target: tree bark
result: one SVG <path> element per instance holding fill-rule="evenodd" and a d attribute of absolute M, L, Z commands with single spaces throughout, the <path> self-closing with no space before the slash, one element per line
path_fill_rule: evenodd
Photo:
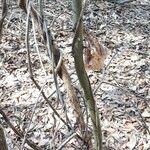
<path fill-rule="evenodd" d="M 73 40 L 72 51 L 74 57 L 75 65 L 76 70 L 78 78 L 82 87 L 84 91 L 85 96 L 87 105 L 90 115 L 92 123 L 93 129 L 94 141 L 95 141 L 94 145 L 94 149 L 98 150 L 102 150 L 102 136 L 100 124 L 99 115 L 95 101 L 93 95 L 90 82 L 86 72 L 85 70 L 83 58 L 83 39 L 82 34 L 83 30 L 82 17 L 83 10 L 82 6 L 83 0 L 72 0 L 73 18 L 74 25 L 75 31 L 75 36 Z"/>
<path fill-rule="evenodd" d="M 4 131 L 2 126 L 0 124 L 0 150 L 8 150 L 8 149 L 5 137 Z"/>

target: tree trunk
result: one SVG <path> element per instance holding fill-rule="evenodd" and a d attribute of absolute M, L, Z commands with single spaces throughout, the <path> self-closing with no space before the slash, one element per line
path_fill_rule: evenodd
<path fill-rule="evenodd" d="M 99 116 L 97 108 L 93 95 L 90 82 L 86 72 L 85 69 L 83 59 L 83 39 L 82 34 L 83 28 L 81 16 L 83 14 L 81 14 L 83 10 L 82 7 L 82 0 L 72 0 L 73 18 L 74 25 L 75 31 L 75 36 L 73 40 L 72 51 L 74 57 L 75 65 L 76 70 L 78 78 L 82 87 L 83 88 L 86 100 L 86 101 L 90 115 L 92 122 L 94 139 L 95 143 L 94 144 L 94 148 L 97 150 L 102 150 L 102 136 L 100 124 Z"/>
<path fill-rule="evenodd" d="M 6 141 L 3 129 L 3 128 L 0 124 L 0 150 L 8 150 L 8 149 Z"/>

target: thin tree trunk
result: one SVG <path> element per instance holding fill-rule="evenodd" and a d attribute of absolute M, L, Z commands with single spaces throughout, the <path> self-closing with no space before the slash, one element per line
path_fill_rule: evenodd
<path fill-rule="evenodd" d="M 74 58 L 76 71 L 77 73 L 78 78 L 82 87 L 83 88 L 86 100 L 92 123 L 93 128 L 94 142 L 95 140 L 94 147 L 97 150 L 102 150 L 102 136 L 100 124 L 99 116 L 97 108 L 93 95 L 90 82 L 86 72 L 85 69 L 83 59 L 83 44 L 82 31 L 83 27 L 81 18 L 81 14 L 83 10 L 82 7 L 82 0 L 72 0 L 73 17 L 74 27 L 75 28 L 76 28 L 75 32 L 75 36 L 73 41 L 72 50 Z"/>
<path fill-rule="evenodd" d="M 1 41 L 2 35 L 3 23 L 5 18 L 7 14 L 7 5 L 6 0 L 1 0 L 2 10 L 1 15 L 2 13 L 2 16 L 0 20 L 0 43 Z"/>
<path fill-rule="evenodd" d="M 8 150 L 8 149 L 5 137 L 4 130 L 3 132 L 3 128 L 0 124 L 0 150 Z"/>

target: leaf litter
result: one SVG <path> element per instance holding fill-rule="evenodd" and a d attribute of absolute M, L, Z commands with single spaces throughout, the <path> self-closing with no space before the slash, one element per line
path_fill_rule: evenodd
<path fill-rule="evenodd" d="M 150 81 L 150 42 L 150 2 L 145 0 L 142 1 L 136 0 L 122 5 L 105 1 L 101 4 L 95 4 L 91 2 L 85 9 L 85 14 L 83 18 L 84 25 L 97 36 L 102 43 L 109 49 L 109 53 L 104 65 L 109 64 L 106 70 L 102 71 L 103 73 L 89 71 L 88 73 L 92 85 L 93 90 L 98 88 L 94 95 L 99 110 L 103 135 L 103 143 L 107 149 L 124 150 L 150 150 L 150 138 L 148 130 L 150 130 L 150 89 L 149 85 Z M 29 123 L 33 108 L 39 96 L 39 92 L 30 79 L 27 67 L 27 55 L 25 45 L 25 21 L 26 16 L 22 13 L 20 16 L 20 10 L 14 2 L 12 2 L 12 8 L 5 20 L 2 41 L 0 45 L 0 80 L 0 88 L 1 106 L 14 125 L 24 131 L 25 131 Z M 69 2 L 64 0 L 61 3 L 53 1 L 50 5 L 47 0 L 45 10 L 55 38 L 56 43 L 62 52 L 69 72 L 73 72 L 71 76 L 74 86 L 81 92 L 74 69 L 74 65 L 73 58 L 71 54 L 71 47 L 73 35 L 71 31 L 72 27 L 70 8 Z M 56 149 L 68 135 L 64 126 L 53 113 L 41 96 L 40 96 L 30 128 L 28 137 L 44 149 Z M 55 91 L 55 86 L 53 80 L 53 76 L 50 74 L 46 77 L 43 69 L 41 68 L 38 56 L 35 50 L 34 41 L 31 40 L 32 46 L 32 65 L 35 77 L 41 86 L 47 81 L 44 90 L 48 97 Z M 10 149 L 18 150 L 21 144 L 21 139 L 17 137 L 5 123 L 0 115 L 0 122 L 5 126 L 7 141 Z M 48 73 L 48 59 L 45 52 L 44 46 L 39 42 L 40 48 L 40 52 L 44 66 Z M 56 92 L 51 98 L 52 105 L 62 114 L 60 107 L 57 103 Z M 64 149 L 80 149 L 75 144 L 75 140 L 71 140 Z M 65 89 L 61 86 L 60 90 L 64 99 L 68 98 L 65 93 Z M 68 109 L 69 116 L 75 123 L 75 119 L 70 109 Z M 30 149 L 28 145 L 25 145 L 26 149 Z M 103 80 L 99 88 L 98 85 Z M 11 15 L 12 11 L 15 15 Z"/>

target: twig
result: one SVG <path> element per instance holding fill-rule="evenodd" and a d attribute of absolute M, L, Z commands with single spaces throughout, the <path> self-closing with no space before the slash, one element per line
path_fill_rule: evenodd
<path fill-rule="evenodd" d="M 132 101 L 130 101 L 133 106 L 137 111 L 142 121 L 142 123 L 145 128 L 150 135 L 150 131 L 149 128 L 146 123 L 140 111 L 137 106 L 136 106 L 134 101 L 130 100 Z M 115 81 L 121 90 L 125 91 L 131 95 L 131 92 L 127 89 L 126 89 L 119 84 L 115 78 L 114 79 Z M 133 95 L 133 94 L 132 93 L 132 95 Z M 134 94 L 134 96 L 135 96 L 135 95 Z"/>
<path fill-rule="evenodd" d="M 57 150 L 61 150 L 69 141 L 77 135 L 77 133 L 74 133 L 68 137 L 57 149 Z"/>
<path fill-rule="evenodd" d="M 114 86 L 114 87 L 121 88 L 121 90 L 125 91 L 126 92 L 130 93 L 130 95 L 132 95 L 135 96 L 137 98 L 141 99 L 141 100 L 144 99 L 145 103 L 147 103 L 147 102 L 150 99 L 143 97 L 142 96 L 138 95 L 138 93 L 134 93 L 133 91 L 130 91 L 130 89 L 127 89 L 127 88 L 123 87 L 120 85 L 120 86 L 119 85 L 116 85 L 109 82 L 103 81 L 102 83 L 105 83 Z M 116 79 L 114 79 L 116 83 L 117 82 Z M 113 77 L 114 78 L 114 77 Z M 120 86 L 121 86 L 121 87 Z M 122 88 L 121 87 L 122 87 Z"/>
<path fill-rule="evenodd" d="M 37 106 L 37 104 L 39 100 L 41 93 L 45 85 L 45 83 L 43 87 L 42 87 L 38 97 L 37 101 L 34 106 L 32 112 L 31 118 L 30 119 L 30 123 L 29 123 L 26 131 L 24 135 L 23 141 L 21 146 L 21 150 L 23 150 L 24 145 L 26 140 L 27 134 L 29 130 L 30 126 L 32 122 L 33 117 L 35 112 L 35 110 Z M 28 25 L 30 12 L 30 1 L 29 4 L 27 12 L 28 12 L 27 15 L 27 27 Z"/>
<path fill-rule="evenodd" d="M 106 66 L 103 72 L 103 74 L 101 80 L 101 81 L 95 89 L 93 93 L 95 95 L 99 88 L 103 82 L 106 76 L 106 72 L 109 66 L 115 57 L 118 53 L 120 51 L 116 51 L 116 52 L 112 57 Z"/>
<path fill-rule="evenodd" d="M 63 57 L 61 53 L 60 56 L 59 60 L 55 69 L 55 73 L 57 74 L 61 67 L 63 61 Z"/>
<path fill-rule="evenodd" d="M 33 33 L 34 37 L 35 45 L 38 55 L 42 69 L 43 69 L 45 76 L 46 77 L 47 76 L 46 73 L 43 63 L 41 58 L 39 49 L 36 36 L 35 25 L 33 18 L 32 17 L 32 21 L 33 27 L 32 25 Z M 29 10 L 28 9 L 28 11 L 29 11 Z"/>
<path fill-rule="evenodd" d="M 23 150 L 24 145 L 26 140 L 27 134 L 30 128 L 32 121 L 35 111 L 35 110 L 40 99 L 41 93 L 42 92 L 45 85 L 46 84 L 44 84 L 40 91 L 39 95 L 35 104 L 32 110 L 32 112 L 29 124 L 28 125 L 28 126 L 24 135 L 23 141 L 21 146 L 21 150 Z"/>
<path fill-rule="evenodd" d="M 25 137 L 24 136 L 23 132 L 22 131 L 18 131 L 10 121 L 6 114 L 4 112 L 0 106 L 0 113 L 3 117 L 5 121 L 16 134 L 21 138 Z M 42 150 L 42 148 L 41 148 L 35 144 L 35 143 L 30 140 L 30 142 L 27 138 L 25 142 L 29 145 L 29 146 L 35 150 Z"/>
<path fill-rule="evenodd" d="M 26 33 L 26 42 L 27 54 L 28 62 L 28 66 L 30 77 L 34 84 L 35 84 L 39 91 L 41 90 L 41 88 L 37 82 L 35 80 L 33 76 L 33 74 L 31 64 L 30 52 L 29 39 L 29 13 L 27 18 Z M 41 93 L 43 97 L 46 101 L 50 107 L 59 119 L 70 129 L 72 128 L 64 121 L 64 120 L 55 109 L 49 101 L 47 97 L 45 95 L 43 91 Z"/>
<path fill-rule="evenodd" d="M 56 118 L 54 122 L 55 122 L 55 130 L 53 126 L 53 136 L 50 142 L 51 147 L 54 147 L 55 145 L 55 139 L 57 138 L 57 134 L 59 130 L 58 128 L 59 126 L 59 122 L 56 128 Z M 54 114 L 53 117 L 54 119 Z"/>
<path fill-rule="evenodd" d="M 63 61 L 62 62 L 62 57 L 59 51 L 57 52 L 60 54 L 58 62 L 56 62 L 56 58 L 54 58 L 55 56 L 53 55 L 57 53 L 54 51 L 57 51 L 54 46 L 53 40 L 50 30 L 48 30 L 45 19 L 44 22 L 44 27 L 46 35 L 47 42 L 46 40 L 47 45 L 47 49 L 50 57 L 49 58 L 52 63 L 52 66 L 54 81 L 56 89 L 57 96 L 61 103 L 64 111 L 65 112 L 65 116 L 67 121 L 70 125 L 71 127 L 71 123 L 67 114 L 66 104 L 65 103 L 62 97 L 59 87 L 57 79 L 57 74 L 60 69 L 61 66 Z M 55 69 L 56 67 L 56 71 Z"/>

